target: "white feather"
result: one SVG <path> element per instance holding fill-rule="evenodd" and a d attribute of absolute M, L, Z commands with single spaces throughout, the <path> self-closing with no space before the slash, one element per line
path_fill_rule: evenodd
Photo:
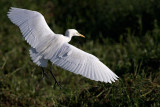
<path fill-rule="evenodd" d="M 31 46 L 30 51 L 30 55 L 33 62 L 39 66 L 43 67 L 47 67 L 48 60 L 49 60 L 54 64 L 64 69 L 72 72 L 76 74 L 79 74 L 88 78 L 96 81 L 107 82 L 111 83 L 117 80 L 118 76 L 115 74 L 105 65 L 96 57 L 91 54 L 85 52 L 67 43 L 71 40 L 72 36 L 77 36 L 78 32 L 76 30 L 72 29 L 66 31 L 66 36 L 64 36 L 60 34 L 56 34 L 50 29 L 45 20 L 43 16 L 43 15 L 38 12 L 24 9 L 15 8 L 11 8 L 9 12 L 8 11 L 8 16 L 11 21 L 19 27 L 22 34 L 25 39 L 30 45 Z"/>
<path fill-rule="evenodd" d="M 86 77 L 96 81 L 108 82 L 110 83 L 115 81 L 113 80 L 116 80 L 118 76 L 117 76 L 101 62 L 94 56 L 79 49 L 67 43 L 65 43 L 58 51 L 56 56 L 52 57 L 51 62 L 60 67 L 75 73 Z M 68 55 L 67 54 L 68 52 L 72 52 Z M 57 60 L 57 62 L 54 62 L 54 60 Z M 62 57 L 59 57 L 60 56 Z"/>

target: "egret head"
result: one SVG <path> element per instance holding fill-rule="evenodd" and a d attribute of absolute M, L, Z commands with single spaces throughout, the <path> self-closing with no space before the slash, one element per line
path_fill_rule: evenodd
<path fill-rule="evenodd" d="M 81 34 L 75 29 L 69 29 L 65 32 L 65 36 L 69 37 L 76 36 L 80 36 L 84 38 L 86 37 Z"/>

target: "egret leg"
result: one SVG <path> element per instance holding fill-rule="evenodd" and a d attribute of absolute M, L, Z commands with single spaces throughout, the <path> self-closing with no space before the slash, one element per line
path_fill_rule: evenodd
<path fill-rule="evenodd" d="M 46 77 L 48 78 L 48 76 L 46 72 L 45 72 L 43 67 L 41 67 L 42 71 L 42 78 L 43 80 L 45 76 Z"/>
<path fill-rule="evenodd" d="M 60 84 L 56 79 L 53 73 L 52 74 L 52 69 L 50 67 L 50 70 L 49 70 L 52 76 L 55 81 L 54 88 L 56 85 L 57 84 L 61 89 L 61 85 Z"/>

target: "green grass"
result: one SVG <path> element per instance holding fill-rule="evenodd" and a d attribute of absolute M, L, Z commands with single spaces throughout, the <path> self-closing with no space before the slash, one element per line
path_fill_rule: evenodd
<path fill-rule="evenodd" d="M 6 42 L 1 42 L 1 51 L 0 57 L 3 59 L 0 63 L 1 67 L 0 78 L 0 98 L 1 106 L 9 106 L 13 105 L 18 106 L 33 106 L 31 105 L 50 106 L 52 105 L 57 106 L 66 106 L 64 105 L 73 106 L 102 106 L 106 105 L 115 106 L 152 106 L 156 106 L 160 105 L 160 66 L 159 68 L 160 60 L 160 45 L 157 43 L 160 38 L 159 30 L 155 29 L 153 32 L 149 32 L 143 37 L 139 38 L 129 33 L 121 36 L 121 38 L 127 35 L 126 40 L 121 39 L 119 43 L 113 42 L 108 39 L 103 40 L 103 45 L 98 40 L 96 41 L 89 40 L 85 43 L 76 43 L 76 41 L 73 41 L 76 46 L 97 56 L 103 62 L 115 72 L 120 78 L 119 80 L 112 84 L 108 84 L 99 82 L 92 81 L 83 77 L 79 75 L 74 74 L 57 67 L 53 67 L 54 72 L 58 80 L 61 84 L 63 88 L 61 89 L 57 88 L 53 89 L 54 82 L 51 78 L 42 80 L 41 69 L 32 63 L 28 53 L 29 45 L 23 40 L 19 31 L 15 26 L 11 25 L 11 28 L 16 29 L 16 30 L 9 32 L 6 36 L 2 35 L 0 40 L 4 41 Z"/>
<path fill-rule="evenodd" d="M 54 88 L 54 81 L 50 76 L 49 80 L 48 78 L 42 79 L 42 73 L 41 69 L 32 62 L 29 55 L 29 46 L 22 37 L 19 29 L 8 20 L 6 13 L 8 11 L 8 7 L 15 6 L 22 7 L 23 2 L 8 2 L 4 1 L 0 4 L 5 7 L 0 11 L 3 15 L 0 20 L 1 24 L 0 29 L 0 106 L 4 107 L 5 106 L 87 106 L 113 106 L 111 107 L 120 106 L 137 106 L 144 107 L 149 106 L 156 107 L 160 106 L 160 43 L 160 28 L 157 21 L 155 21 L 153 30 L 148 30 L 140 36 L 135 33 L 131 31 L 134 29 L 128 28 L 128 31 L 118 35 L 117 36 L 116 40 L 108 35 L 104 35 L 99 32 L 96 33 L 99 35 L 90 35 L 89 32 L 93 31 L 88 28 L 88 32 L 84 31 L 89 34 L 85 34 L 86 39 L 78 38 L 74 37 L 71 43 L 77 47 L 96 56 L 119 76 L 119 80 L 112 84 L 109 84 L 93 81 L 83 77 L 64 70 L 58 67 L 53 66 L 53 71 L 56 76 L 57 80 L 61 83 L 63 89 L 59 89 L 59 87 Z M 47 11 L 45 15 L 48 22 L 51 27 L 53 27 L 54 31 L 60 33 L 64 33 L 62 28 L 58 25 L 55 24 L 54 19 L 50 19 L 50 15 Z M 43 10 L 39 7 L 34 4 L 31 4 L 29 0 L 24 6 L 24 7 L 32 9 L 36 9 L 44 13 L 45 9 Z M 74 27 L 75 22 L 71 23 L 69 21 L 63 24 L 68 27 Z M 41 0 L 38 6 L 42 6 L 44 4 L 44 0 Z M 44 7 L 49 5 L 50 4 L 45 4 Z M 136 26 L 138 27 L 142 27 L 143 30 L 143 26 Z M 90 22 L 86 24 L 89 26 Z M 52 63 L 47 67 L 49 68 Z"/>

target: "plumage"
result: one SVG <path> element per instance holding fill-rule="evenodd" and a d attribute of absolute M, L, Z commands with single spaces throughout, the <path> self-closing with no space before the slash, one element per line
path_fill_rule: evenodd
<path fill-rule="evenodd" d="M 53 64 L 76 74 L 79 74 L 88 78 L 92 80 L 104 82 L 108 83 L 116 82 L 114 81 L 118 79 L 118 76 L 114 73 L 96 57 L 93 55 L 83 51 L 68 43 L 71 40 L 72 36 L 80 36 L 84 37 L 85 36 L 79 34 L 75 29 L 70 29 L 66 31 L 65 36 L 64 36 L 60 34 L 56 34 L 50 29 L 45 20 L 42 14 L 38 12 L 24 9 L 16 8 L 12 8 L 8 11 L 8 16 L 11 21 L 12 22 L 19 27 L 22 34 L 24 38 L 31 47 L 29 51 L 30 53 L 31 58 L 36 65 L 43 67 L 47 67 L 48 60 L 49 62 L 50 60 Z"/>

